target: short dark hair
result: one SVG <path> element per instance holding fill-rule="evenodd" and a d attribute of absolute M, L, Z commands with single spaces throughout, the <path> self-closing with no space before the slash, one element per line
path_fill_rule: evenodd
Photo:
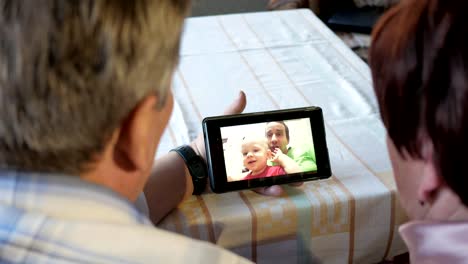
<path fill-rule="evenodd" d="M 283 121 L 270 121 L 272 122 L 267 122 L 267 126 L 270 123 L 274 122 L 282 124 L 285 128 L 285 131 L 286 137 L 289 143 L 290 138 L 289 135 L 289 129 L 285 122 Z"/>
<path fill-rule="evenodd" d="M 459 152 L 468 149 L 468 27 L 465 22 L 468 17 L 468 1 L 450 0 L 429 0 L 425 1 L 411 0 L 402 2 L 387 12 L 379 21 L 373 30 L 373 39 L 370 51 L 370 63 L 375 91 L 379 104 L 381 117 L 391 139 L 403 158 L 405 150 L 412 158 L 422 159 L 422 145 L 425 140 L 432 142 L 434 151 L 433 160 L 437 171 L 446 182 L 460 197 L 464 204 L 468 206 L 468 168 L 465 156 Z"/>

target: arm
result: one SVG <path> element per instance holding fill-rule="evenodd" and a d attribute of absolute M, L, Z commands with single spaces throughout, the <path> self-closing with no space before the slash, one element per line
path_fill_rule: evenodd
<path fill-rule="evenodd" d="M 144 188 L 144 192 L 152 222 L 156 224 L 182 201 L 186 198 L 192 195 L 193 189 L 192 179 L 183 159 L 175 152 L 170 152 L 155 161 L 151 174 Z M 238 98 L 225 110 L 224 114 L 234 114 L 241 113 L 245 107 L 246 103 L 245 93 L 241 92 Z M 194 151 L 206 161 L 206 154 L 203 136 L 201 133 L 190 145 Z"/>
<path fill-rule="evenodd" d="M 283 168 L 286 173 L 295 173 L 302 172 L 302 170 L 300 166 L 292 159 L 283 153 L 282 152 L 278 147 L 274 151 L 274 155 L 272 159 L 272 161 L 277 163 Z"/>
<path fill-rule="evenodd" d="M 192 194 L 193 190 L 192 180 L 184 161 L 176 152 L 170 152 L 155 161 L 151 174 L 144 188 L 144 192 L 147 202 L 151 221 L 156 224 L 181 202 Z M 227 108 L 224 114 L 232 114 L 241 113 L 245 107 L 246 103 L 246 99 L 245 95 L 242 91 L 239 96 L 232 105 Z M 206 161 L 206 155 L 203 137 L 201 133 L 191 144 L 194 151 Z M 280 186 L 275 185 L 270 187 L 260 188 L 255 191 L 261 194 L 271 196 L 279 196 L 284 192 Z"/>
<path fill-rule="evenodd" d="M 313 171 L 317 170 L 317 166 L 315 161 L 316 161 L 314 148 L 311 146 L 306 146 L 301 149 L 298 149 L 296 153 L 294 155 L 294 160 L 298 163 L 301 168 L 303 172 Z"/>
<path fill-rule="evenodd" d="M 317 170 L 317 166 L 314 161 L 305 159 L 305 160 L 300 161 L 301 170 L 305 172 L 312 171 L 313 171 Z"/>
<path fill-rule="evenodd" d="M 153 223 L 156 224 L 183 200 L 192 194 L 193 190 L 192 180 L 184 161 L 176 152 L 169 152 L 169 153 L 156 160 L 153 169 L 144 189 L 144 193 L 147 201 L 150 217 Z"/>

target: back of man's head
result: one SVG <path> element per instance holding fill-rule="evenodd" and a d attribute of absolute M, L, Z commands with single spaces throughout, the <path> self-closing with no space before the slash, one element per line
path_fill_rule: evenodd
<path fill-rule="evenodd" d="M 188 8 L 188 1 L 182 0 L 73 0 L 0 0 L 0 167 L 9 169 L 43 171 L 77 174 L 83 171 L 103 149 L 112 133 L 135 107 L 141 99 L 150 94 L 157 94 L 160 99 L 158 108 L 163 105 L 166 93 L 170 86 L 172 73 L 177 63 L 181 30 L 184 16 Z"/>

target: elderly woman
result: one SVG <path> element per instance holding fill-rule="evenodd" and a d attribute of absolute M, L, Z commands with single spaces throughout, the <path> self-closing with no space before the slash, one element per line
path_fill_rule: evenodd
<path fill-rule="evenodd" d="M 466 20 L 468 16 L 468 1 L 456 0 L 415 0 L 402 2 L 385 14 L 374 28 L 372 45 L 370 53 L 370 62 L 376 95 L 379 103 L 381 116 L 388 133 L 387 143 L 402 204 L 412 221 L 402 226 L 400 232 L 409 249 L 412 263 L 468 263 L 468 255 L 468 168 L 463 150 L 468 149 L 468 28 Z"/>

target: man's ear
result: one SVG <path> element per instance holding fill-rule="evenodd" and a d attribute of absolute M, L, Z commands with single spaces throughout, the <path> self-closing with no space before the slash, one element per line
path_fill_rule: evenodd
<path fill-rule="evenodd" d="M 133 110 L 127 117 L 121 126 L 120 131 L 114 150 L 114 159 L 116 164 L 122 169 L 128 171 L 132 170 L 135 171 L 145 170 L 152 165 L 154 152 L 157 142 L 157 137 L 153 128 L 156 120 L 155 119 L 157 98 L 155 95 L 151 95 L 144 98 Z"/>

